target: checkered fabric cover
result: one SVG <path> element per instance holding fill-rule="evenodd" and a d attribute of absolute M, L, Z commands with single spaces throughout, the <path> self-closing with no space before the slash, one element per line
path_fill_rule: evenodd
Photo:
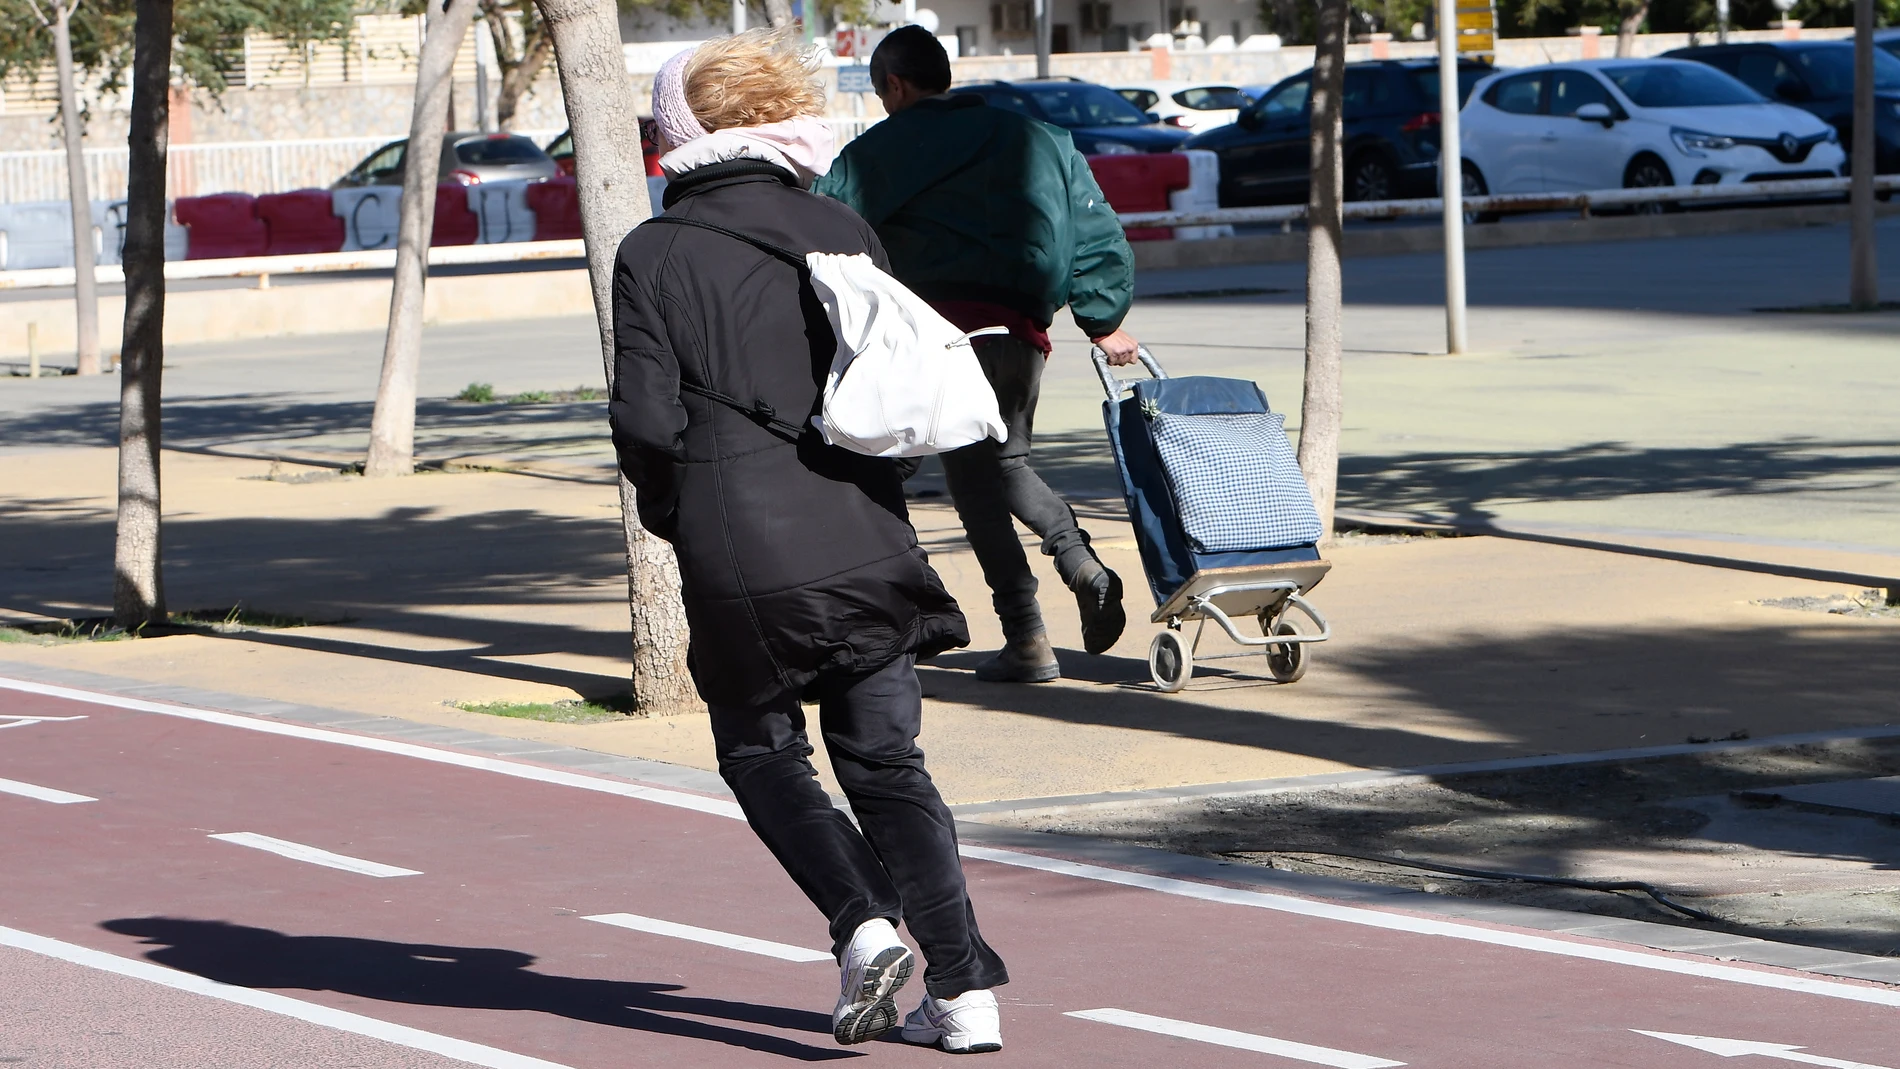
<path fill-rule="evenodd" d="M 1284 430 L 1284 417 L 1277 413 L 1231 413 L 1196 415 L 1157 413 L 1151 416 L 1152 437 L 1173 492 L 1184 531 L 1197 551 L 1209 553 L 1279 549 L 1316 543 L 1321 535 L 1320 520 Z"/>

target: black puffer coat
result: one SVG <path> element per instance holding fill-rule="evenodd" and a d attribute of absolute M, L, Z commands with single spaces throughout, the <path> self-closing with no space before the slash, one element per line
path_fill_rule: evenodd
<path fill-rule="evenodd" d="M 808 427 L 795 443 L 737 410 L 681 388 L 682 380 L 747 402 L 764 401 L 791 423 L 808 424 L 836 347 L 826 313 L 795 267 L 730 236 L 675 224 L 646 224 L 631 232 L 620 246 L 613 284 L 617 377 L 609 409 L 621 467 L 637 489 L 641 523 L 676 547 L 691 635 L 690 663 L 700 695 L 712 704 L 750 706 L 806 684 L 824 670 L 872 671 L 908 652 L 932 653 L 968 643 L 967 623 L 917 544 L 894 463 L 828 446 Z M 768 164 L 739 160 L 707 166 L 675 179 L 666 190 L 666 214 L 704 220 L 798 252 L 868 253 L 883 267 L 885 255 L 869 225 L 842 205 L 797 189 L 786 172 Z"/>

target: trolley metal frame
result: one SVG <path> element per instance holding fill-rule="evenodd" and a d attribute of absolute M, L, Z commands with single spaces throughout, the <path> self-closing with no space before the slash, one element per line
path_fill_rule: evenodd
<path fill-rule="evenodd" d="M 1302 594 L 1317 584 L 1331 568 L 1330 562 L 1320 560 L 1196 572 L 1156 610 L 1150 621 L 1167 625 L 1151 642 L 1149 656 L 1150 677 L 1161 691 L 1172 693 L 1183 689 L 1193 674 L 1194 660 L 1208 620 L 1213 620 L 1237 645 L 1267 648 L 1268 670 L 1276 681 L 1290 684 L 1303 676 L 1307 666 L 1305 646 L 1332 638 L 1330 623 Z M 1116 403 L 1141 380 L 1116 378 L 1099 347 L 1092 347 L 1091 356 L 1110 403 Z M 1169 377 L 1145 346 L 1137 349 L 1138 360 L 1154 379 Z M 1235 623 L 1235 615 L 1256 617 L 1262 633 L 1257 637 L 1244 634 Z M 1319 632 L 1302 634 L 1286 617 L 1297 609 Z M 1181 633 L 1185 623 L 1197 623 L 1191 642 L 1183 643 Z"/>

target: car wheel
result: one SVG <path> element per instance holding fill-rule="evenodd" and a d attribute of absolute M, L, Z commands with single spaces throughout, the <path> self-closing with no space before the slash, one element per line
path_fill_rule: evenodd
<path fill-rule="evenodd" d="M 1365 152 L 1353 158 L 1348 167 L 1345 179 L 1345 196 L 1347 201 L 1383 201 L 1393 199 L 1397 186 L 1397 173 L 1389 159 L 1378 152 Z"/>
<path fill-rule="evenodd" d="M 1476 166 L 1464 161 L 1462 165 L 1462 194 L 1466 197 L 1486 196 L 1489 192 L 1487 183 Z M 1465 211 L 1463 220 L 1467 226 L 1479 224 L 1494 223 L 1499 220 L 1499 212 L 1487 212 Z"/>
<path fill-rule="evenodd" d="M 1649 188 L 1670 186 L 1676 183 L 1666 163 L 1656 156 L 1645 154 L 1634 158 L 1626 170 L 1624 181 L 1624 188 Z M 1657 201 L 1635 204 L 1632 209 L 1635 214 L 1659 214 L 1677 209 L 1675 204 Z"/>

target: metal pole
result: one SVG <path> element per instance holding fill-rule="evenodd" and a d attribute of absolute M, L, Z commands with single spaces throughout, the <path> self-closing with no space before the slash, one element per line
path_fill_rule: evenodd
<path fill-rule="evenodd" d="M 41 364 L 37 341 L 38 325 L 35 321 L 27 324 L 26 330 L 29 365 L 29 377 L 36 381 L 41 375 Z"/>
<path fill-rule="evenodd" d="M 1850 305 L 1857 310 L 1872 310 L 1878 306 L 1877 266 L 1874 227 L 1874 192 L 1876 132 L 1874 82 L 1874 17 L 1872 0 L 1856 0 L 1854 12 L 1855 34 L 1853 124 L 1850 195 L 1851 251 Z"/>
<path fill-rule="evenodd" d="M 1715 7 L 1717 19 L 1717 33 L 1718 43 L 1727 44 L 1730 19 L 1730 0 L 1716 0 Z"/>
<path fill-rule="evenodd" d="M 1035 0 L 1035 21 L 1037 78 L 1050 78 L 1050 59 L 1052 44 L 1052 34 L 1050 0 Z"/>
<path fill-rule="evenodd" d="M 494 131 L 490 116 L 489 61 L 493 46 L 485 25 L 477 29 L 475 36 L 476 100 L 477 128 L 485 133 Z"/>
<path fill-rule="evenodd" d="M 1437 0 L 1440 89 L 1440 184 L 1442 188 L 1446 294 L 1447 351 L 1451 354 L 1461 354 L 1467 350 L 1465 270 L 1462 189 L 1462 162 L 1460 140 L 1456 0 Z"/>
<path fill-rule="evenodd" d="M 732 32 L 736 34 L 744 32 L 747 28 L 747 17 L 746 0 L 733 0 L 732 9 Z"/>

